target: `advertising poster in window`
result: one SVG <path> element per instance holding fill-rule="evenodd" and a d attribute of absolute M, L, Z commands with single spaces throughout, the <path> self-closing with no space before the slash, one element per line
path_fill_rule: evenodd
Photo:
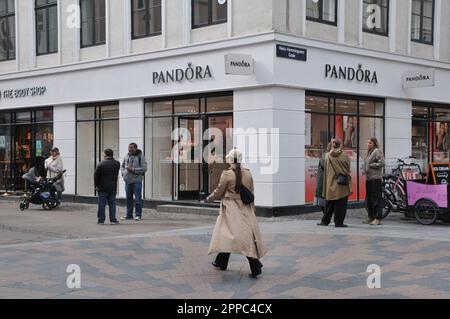
<path fill-rule="evenodd" d="M 449 130 L 448 123 L 444 122 L 436 122 L 435 130 L 436 134 L 435 138 L 434 161 L 439 162 L 449 161 L 449 141 L 450 143 L 449 134 Z"/>
<path fill-rule="evenodd" d="M 7 148 L 6 147 L 6 137 L 4 136 L 0 136 L 0 150 L 3 149 Z"/>

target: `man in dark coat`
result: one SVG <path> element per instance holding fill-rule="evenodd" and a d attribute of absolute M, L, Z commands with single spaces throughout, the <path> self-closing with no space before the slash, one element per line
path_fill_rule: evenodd
<path fill-rule="evenodd" d="M 108 203 L 109 209 L 109 220 L 112 225 L 118 224 L 116 217 L 116 203 L 117 183 L 120 167 L 120 163 L 113 158 L 113 151 L 110 149 L 104 149 L 104 159 L 97 167 L 94 175 L 95 187 L 98 192 L 98 224 L 103 225 L 105 221 L 105 211 L 106 203 Z"/>

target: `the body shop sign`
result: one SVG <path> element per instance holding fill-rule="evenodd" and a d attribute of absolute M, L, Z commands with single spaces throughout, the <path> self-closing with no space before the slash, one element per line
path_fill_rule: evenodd
<path fill-rule="evenodd" d="M 0 89 L 0 100 L 4 99 L 5 100 L 9 100 L 29 97 L 33 97 L 42 96 L 46 93 L 47 89 L 45 86 L 38 86 L 34 87 L 19 88 L 11 89 Z"/>
<path fill-rule="evenodd" d="M 191 63 L 187 63 L 187 67 L 179 68 L 168 70 L 159 71 L 152 74 L 153 84 L 167 84 L 175 82 L 192 81 L 207 79 L 213 77 L 212 74 L 211 69 L 209 65 L 203 66 L 196 66 Z"/>

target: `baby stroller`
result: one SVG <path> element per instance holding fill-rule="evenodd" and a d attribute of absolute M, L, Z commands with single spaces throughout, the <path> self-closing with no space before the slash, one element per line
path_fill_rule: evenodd
<path fill-rule="evenodd" d="M 60 179 L 61 179 L 66 170 L 64 170 L 59 173 L 53 178 L 47 179 L 43 179 L 40 181 L 31 180 L 26 177 L 26 173 L 23 178 L 29 181 L 31 186 L 33 190 L 31 194 L 26 197 L 19 205 L 20 210 L 23 211 L 29 208 L 30 203 L 37 205 L 42 205 L 44 210 L 50 210 L 54 209 L 58 207 L 60 203 L 57 199 L 52 196 L 50 191 L 54 184 Z"/>

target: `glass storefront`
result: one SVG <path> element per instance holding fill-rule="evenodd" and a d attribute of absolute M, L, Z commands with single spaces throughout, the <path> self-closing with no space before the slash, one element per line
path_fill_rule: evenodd
<path fill-rule="evenodd" d="M 365 197 L 365 176 L 363 170 L 363 162 L 367 152 L 367 142 L 369 138 L 376 137 L 384 150 L 384 99 L 363 98 L 350 96 L 342 96 L 308 92 L 306 96 L 306 109 L 305 132 L 306 137 L 305 148 L 305 177 L 306 181 L 305 190 L 305 200 L 307 204 L 313 203 L 315 190 L 315 179 L 320 158 L 325 151 L 328 143 L 333 137 L 340 138 L 343 142 L 343 148 L 351 160 L 352 182 L 353 194 L 348 200 L 355 201 L 363 201 Z"/>
<path fill-rule="evenodd" d="M 232 93 L 220 94 L 146 101 L 145 106 L 145 144 L 146 156 L 151 164 L 145 180 L 145 198 L 149 199 L 170 200 L 200 200 L 213 191 L 217 185 L 222 171 L 227 168 L 225 161 L 225 156 L 232 147 L 232 136 L 229 131 L 233 126 L 233 98 Z"/>
<path fill-rule="evenodd" d="M 119 107 L 118 103 L 110 103 L 106 104 L 84 105 L 77 106 L 77 123 L 76 174 L 76 195 L 94 196 L 95 192 L 93 176 L 98 163 L 103 160 L 103 150 L 109 148 L 113 150 L 115 159 L 119 157 Z"/>
<path fill-rule="evenodd" d="M 47 108 L 30 111 L 10 112 L 0 112 L 0 189 L 3 191 L 9 191 L 13 192 L 26 190 L 26 186 L 21 176 L 28 171 L 33 161 L 38 157 L 48 157 L 53 143 L 53 108 Z"/>
<path fill-rule="evenodd" d="M 412 120 L 412 154 L 415 158 L 414 161 L 421 165 L 423 171 L 426 172 L 428 164 L 434 162 L 450 162 L 450 138 L 449 134 L 450 118 L 450 106 L 425 104 L 419 103 L 413 103 Z"/>

